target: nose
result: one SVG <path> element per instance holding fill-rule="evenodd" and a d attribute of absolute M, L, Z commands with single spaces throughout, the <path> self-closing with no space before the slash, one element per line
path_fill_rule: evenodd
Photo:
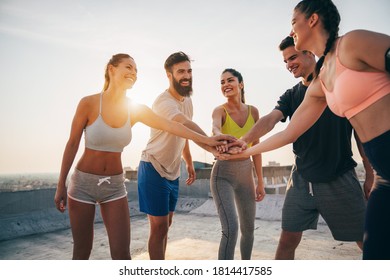
<path fill-rule="evenodd" d="M 294 36 L 295 32 L 294 33 L 293 28 L 290 32 L 289 36 L 292 37 Z"/>
<path fill-rule="evenodd" d="M 190 72 L 185 72 L 184 77 L 186 79 L 191 79 L 192 77 L 192 73 Z"/>

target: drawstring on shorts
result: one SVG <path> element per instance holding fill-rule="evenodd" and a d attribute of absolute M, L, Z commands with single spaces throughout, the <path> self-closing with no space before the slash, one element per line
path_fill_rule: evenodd
<path fill-rule="evenodd" d="M 315 196 L 314 195 L 312 184 L 313 183 L 309 182 L 309 193 L 311 196 Z"/>
<path fill-rule="evenodd" d="M 107 184 L 111 184 L 111 182 L 109 180 L 112 178 L 110 177 L 103 177 L 105 178 L 100 178 L 98 184 L 97 185 L 99 186 L 105 182 L 109 183 Z"/>

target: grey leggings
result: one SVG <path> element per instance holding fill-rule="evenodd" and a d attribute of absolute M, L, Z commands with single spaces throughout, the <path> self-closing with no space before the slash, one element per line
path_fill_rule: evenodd
<path fill-rule="evenodd" d="M 251 258 L 254 236 L 254 225 L 256 209 L 255 194 L 255 190 L 251 159 L 240 161 L 218 161 L 214 164 L 211 175 L 210 185 L 211 191 L 219 216 L 222 228 L 222 233 L 219 250 L 218 259 L 223 260 L 233 260 L 235 248 L 238 236 L 238 224 L 237 213 L 238 211 L 241 234 L 240 245 L 241 259 L 246 260 Z"/>

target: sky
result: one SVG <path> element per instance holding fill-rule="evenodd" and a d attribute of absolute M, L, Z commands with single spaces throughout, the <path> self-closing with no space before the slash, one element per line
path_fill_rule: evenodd
<path fill-rule="evenodd" d="M 286 69 L 278 45 L 290 32 L 292 11 L 298 0 L 265 1 L 261 0 L 208 0 L 186 1 L 113 0 L 109 1 L 93 0 L 66 1 L 60 0 L 0 0 L 0 161 L 0 173 L 59 172 L 64 149 L 69 136 L 71 123 L 78 103 L 83 96 L 100 92 L 104 83 L 104 67 L 113 54 L 122 52 L 130 54 L 136 61 L 138 69 L 138 79 L 134 87 L 127 92 L 127 96 L 138 102 L 151 106 L 155 98 L 169 86 L 163 66 L 165 60 L 172 52 L 183 51 L 192 57 L 194 120 L 207 134 L 211 134 L 211 115 L 214 108 L 225 101 L 220 89 L 220 74 L 224 68 L 234 68 L 243 74 L 247 103 L 257 107 L 261 115 L 269 114 L 281 94 L 298 82 Z M 341 15 L 340 35 L 354 29 L 365 29 L 390 34 L 390 0 L 338 0 L 334 1 Z M 139 122 L 133 128 L 133 141 L 125 149 L 122 156 L 123 166 L 136 168 L 148 139 L 150 128 Z M 269 161 L 276 161 L 283 165 L 293 164 L 294 158 L 290 144 L 277 150 L 263 154 L 263 165 L 267 165 Z M 214 158 L 191 141 L 192 160 L 212 163 Z M 264 139 L 285 128 L 286 124 L 279 123 Z M 75 162 L 79 159 L 84 149 L 83 138 Z M 361 161 L 355 146 L 354 159 Z"/>

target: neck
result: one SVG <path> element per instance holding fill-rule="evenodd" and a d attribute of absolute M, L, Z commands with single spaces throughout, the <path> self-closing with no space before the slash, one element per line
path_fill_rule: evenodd
<path fill-rule="evenodd" d="M 114 86 L 109 86 L 107 90 L 104 91 L 104 94 L 111 99 L 119 100 L 125 98 L 126 96 L 126 89 L 119 88 Z"/>
<path fill-rule="evenodd" d="M 324 54 L 326 46 L 327 41 L 329 37 L 329 34 L 324 30 L 319 34 L 313 38 L 313 41 L 312 48 L 310 51 L 320 58 Z"/>
<path fill-rule="evenodd" d="M 308 86 L 309 86 L 313 78 L 314 68 L 313 71 L 301 78 L 301 81 L 303 85 Z M 310 80 L 309 78 L 310 76 Z"/>
<path fill-rule="evenodd" d="M 228 98 L 227 103 L 230 107 L 234 107 L 239 108 L 241 107 L 243 103 L 241 101 L 241 96 L 234 96 L 233 98 L 233 96 Z"/>
<path fill-rule="evenodd" d="M 168 91 L 171 95 L 172 96 L 177 100 L 181 102 L 184 101 L 184 97 L 179 94 L 173 87 L 169 87 Z"/>

